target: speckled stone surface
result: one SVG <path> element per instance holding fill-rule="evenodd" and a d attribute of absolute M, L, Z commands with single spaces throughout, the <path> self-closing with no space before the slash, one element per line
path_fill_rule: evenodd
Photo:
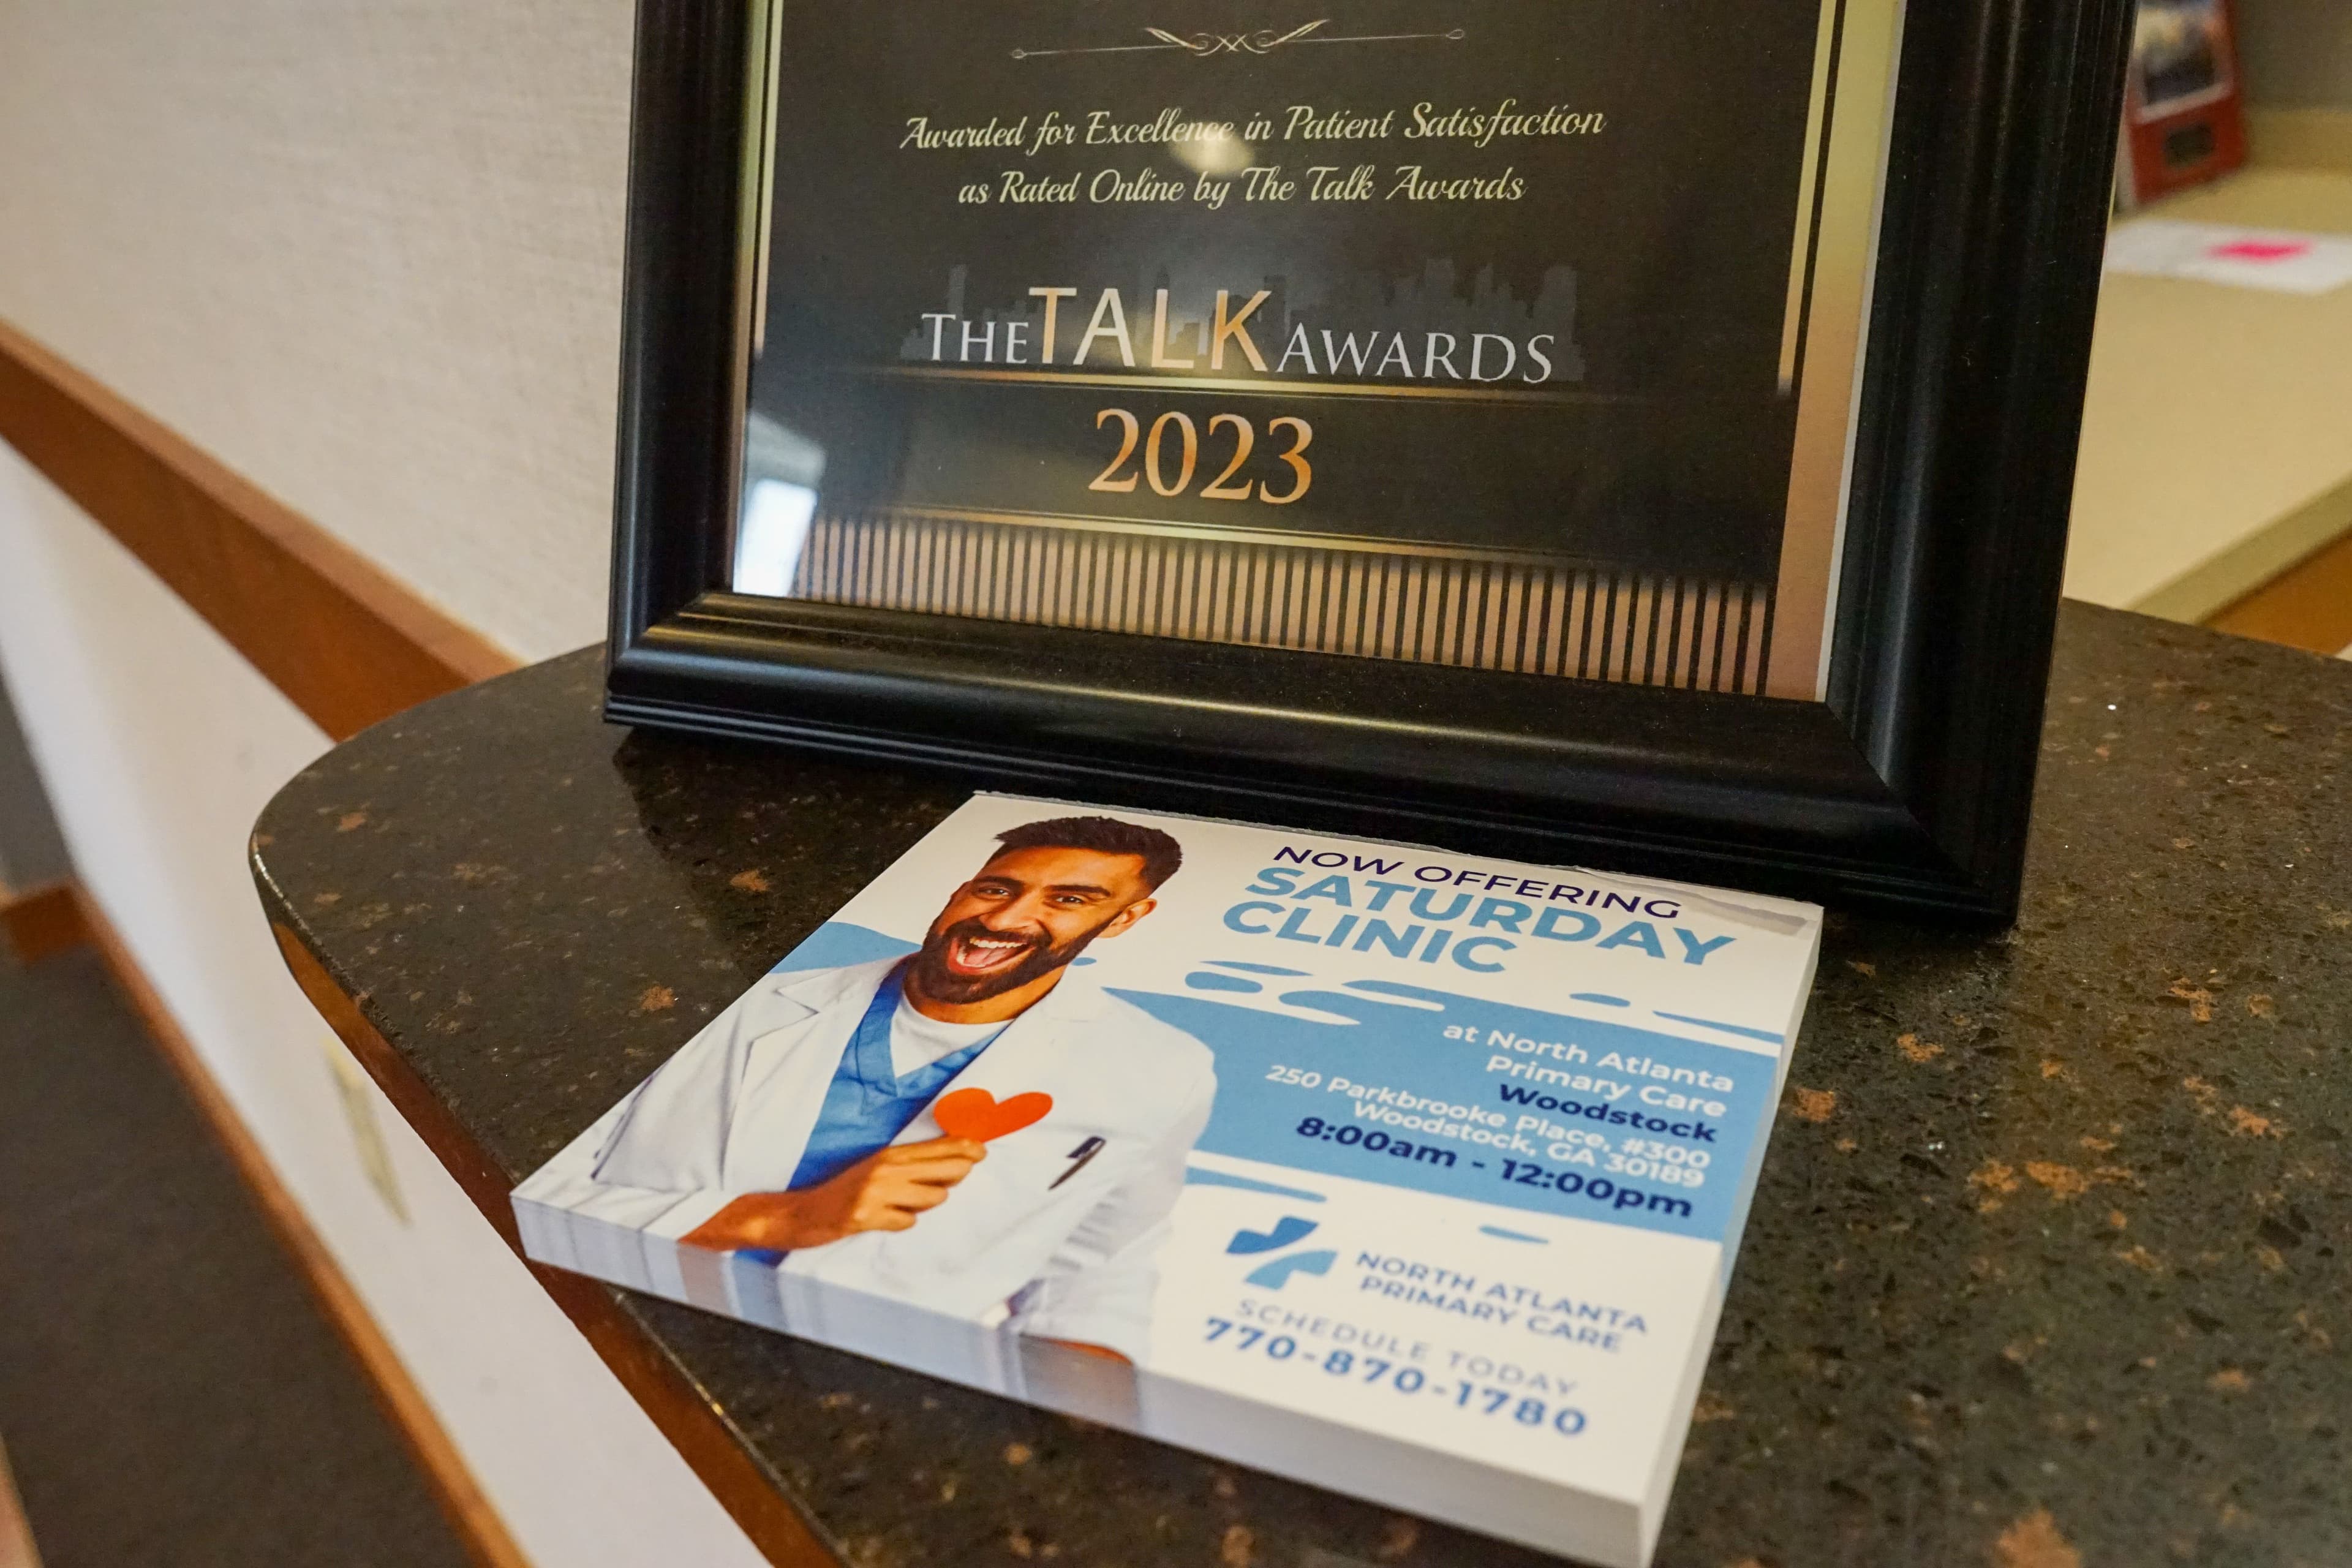
<path fill-rule="evenodd" d="M 2063 624 L 2023 920 L 1996 937 L 1835 917 L 1656 1561 L 1675 1568 L 2139 1568 L 2172 1563 L 2330 1568 L 2352 1562 L 2352 666 L 2111 612 L 2069 606 Z M 292 927 L 499 1168 L 519 1180 L 593 1119 L 963 796 L 938 779 L 616 731 L 597 719 L 601 661 L 592 649 L 425 706 L 343 745 L 287 786 L 258 826 L 256 864 L 271 916 Z M 843 1555 L 857 1566 L 1015 1563 L 1286 1568 L 1536 1563 L 1536 1554 L 641 1297 L 624 1307 L 677 1359 Z"/>

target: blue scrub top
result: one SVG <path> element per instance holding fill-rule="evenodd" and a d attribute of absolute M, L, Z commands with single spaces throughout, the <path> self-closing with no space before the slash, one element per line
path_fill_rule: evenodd
<path fill-rule="evenodd" d="M 993 1034 L 902 1077 L 894 1071 L 890 1042 L 893 1022 L 903 994 L 903 966 L 891 972 L 865 1010 L 824 1095 L 821 1111 L 787 1189 L 796 1192 L 824 1182 L 889 1144 L 922 1113 L 939 1091 L 994 1040 Z"/>

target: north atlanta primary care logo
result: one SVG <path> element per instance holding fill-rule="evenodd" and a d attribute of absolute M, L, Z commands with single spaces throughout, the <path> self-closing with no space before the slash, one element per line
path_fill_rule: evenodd
<path fill-rule="evenodd" d="M 1245 1279 L 1248 1285 L 1279 1291 L 1294 1274 L 1303 1272 L 1319 1276 L 1327 1275 L 1338 1258 L 1334 1249 L 1323 1248 L 1278 1257 L 1254 1268 Z M 1307 1238 L 1319 1227 L 1317 1222 L 1286 1215 L 1266 1233 L 1245 1228 L 1236 1231 L 1226 1249 L 1228 1255 L 1253 1255 L 1277 1251 Z"/>

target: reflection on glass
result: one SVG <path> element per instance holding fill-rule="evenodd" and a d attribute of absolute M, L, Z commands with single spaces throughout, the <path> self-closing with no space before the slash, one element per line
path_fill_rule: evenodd
<path fill-rule="evenodd" d="M 730 585 L 738 593 L 775 596 L 790 595 L 807 542 L 824 465 L 823 447 L 756 411 L 747 417 L 742 500 Z"/>
<path fill-rule="evenodd" d="M 1170 32 L 1184 0 L 1141 26 L 1133 8 L 971 0 L 950 28 L 875 25 L 861 7 L 791 7 L 790 43 L 769 55 L 743 490 L 734 584 L 742 591 L 845 606 L 1731 692 L 1815 697 L 1834 561 L 1896 0 L 1721 0 L 1714 6 L 1559 7 L 1509 0 L 1450 0 L 1444 30 L 1431 30 L 1426 0 L 1350 0 L 1349 26 L 1239 34 Z"/>

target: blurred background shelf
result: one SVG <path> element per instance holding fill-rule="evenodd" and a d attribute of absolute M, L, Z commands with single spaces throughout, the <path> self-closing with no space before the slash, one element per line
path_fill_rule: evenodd
<path fill-rule="evenodd" d="M 2352 286 L 2312 297 L 2178 279 L 2110 274 L 2104 286 L 2080 459 L 2066 589 L 2072 596 L 2187 621 L 2206 621 L 2352 529 Z M 2352 235 L 2352 173 L 2258 167 L 2148 209 L 2150 217 Z"/>
<path fill-rule="evenodd" d="M 2104 286 L 2080 456 L 2066 588 L 2071 596 L 2333 653 L 2352 645 L 2352 286 L 2309 297 L 2183 280 L 2110 274 Z M 2249 104 L 2252 165 L 2215 184 L 2172 197 L 2124 219 L 2157 218 L 2352 236 L 2352 6 L 2342 0 L 2237 0 L 2237 23 Z"/>

